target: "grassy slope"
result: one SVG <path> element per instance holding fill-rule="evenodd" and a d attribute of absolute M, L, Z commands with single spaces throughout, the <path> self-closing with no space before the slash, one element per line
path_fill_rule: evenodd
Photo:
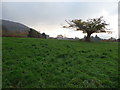
<path fill-rule="evenodd" d="M 3 38 L 3 88 L 6 87 L 21 87 L 50 88 L 66 87 L 75 88 L 85 88 L 89 87 L 93 88 L 98 87 L 107 87 L 105 88 L 113 87 L 117 87 L 118 75 L 117 77 L 118 71 L 117 72 L 118 63 L 117 65 L 118 57 L 118 44 L 115 42 L 97 42 L 95 43 L 79 42 L 56 40 L 43 39 L 27 38 Z"/>

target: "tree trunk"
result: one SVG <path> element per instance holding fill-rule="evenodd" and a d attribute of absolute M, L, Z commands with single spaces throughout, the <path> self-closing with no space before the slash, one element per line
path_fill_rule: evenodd
<path fill-rule="evenodd" d="M 90 42 L 90 38 L 91 34 L 87 33 L 87 37 L 86 37 L 85 41 Z"/>

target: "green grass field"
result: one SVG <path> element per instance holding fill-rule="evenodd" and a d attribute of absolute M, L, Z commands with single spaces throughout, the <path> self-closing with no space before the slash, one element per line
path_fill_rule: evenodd
<path fill-rule="evenodd" d="M 118 87 L 118 42 L 93 42 L 87 43 L 89 42 L 72 41 L 56 40 L 48 39 L 26 38 L 11 38 L 5 37 L 3 38 L 2 49 L 2 71 L 3 69 L 2 82 L 3 88 L 113 88 Z"/>

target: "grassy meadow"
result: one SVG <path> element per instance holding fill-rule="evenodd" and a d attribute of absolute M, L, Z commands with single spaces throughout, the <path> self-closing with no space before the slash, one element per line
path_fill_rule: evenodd
<path fill-rule="evenodd" d="M 116 88 L 118 84 L 118 42 L 84 42 L 77 41 L 55 40 L 51 39 L 29 38 L 21 38 L 7 37 L 3 37 L 2 40 L 2 82 L 3 88 Z"/>

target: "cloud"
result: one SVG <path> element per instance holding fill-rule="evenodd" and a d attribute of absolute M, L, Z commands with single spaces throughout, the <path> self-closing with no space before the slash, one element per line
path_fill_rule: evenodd
<path fill-rule="evenodd" d="M 111 32 L 112 30 L 112 34 L 106 34 L 107 39 L 108 38 L 111 37 L 118 38 L 118 14 L 116 13 L 117 14 L 112 14 L 105 10 L 103 10 L 97 15 L 101 16 L 100 15 L 104 17 L 104 19 L 106 22 L 106 23 L 110 24 L 107 26 L 108 30 L 109 28 Z M 104 36 L 102 35 L 101 35 L 102 37 Z M 108 37 L 107 38 L 107 36 L 108 36 Z"/>
<path fill-rule="evenodd" d="M 2 2 L 118 2 L 120 0 L 2 0 Z"/>
<path fill-rule="evenodd" d="M 77 36 L 82 37 L 84 36 L 80 33 L 82 32 L 74 32 L 74 33 L 69 32 L 69 30 L 66 31 L 66 29 L 61 28 L 61 24 L 65 25 L 66 24 L 65 20 L 80 19 L 80 18 L 84 20 L 89 18 L 93 18 L 97 17 L 104 16 L 104 19 L 110 24 L 109 28 L 115 31 L 115 34 L 110 35 L 115 37 L 116 37 L 117 29 L 117 5 L 116 1 L 115 3 L 109 2 L 111 3 L 106 2 L 102 3 L 94 2 L 80 2 L 68 3 L 58 2 L 60 3 L 54 2 L 17 2 L 4 2 L 3 5 L 3 11 L 2 13 L 3 17 L 1 18 L 5 19 L 22 23 L 35 29 L 39 31 L 48 33 L 49 34 L 54 36 L 61 33 L 61 31 L 66 33 L 69 37 Z M 109 38 L 111 36 L 109 35 L 108 35 Z M 103 36 L 104 35 L 100 36 L 103 37 Z M 80 35 L 77 34 L 79 33 Z"/>

